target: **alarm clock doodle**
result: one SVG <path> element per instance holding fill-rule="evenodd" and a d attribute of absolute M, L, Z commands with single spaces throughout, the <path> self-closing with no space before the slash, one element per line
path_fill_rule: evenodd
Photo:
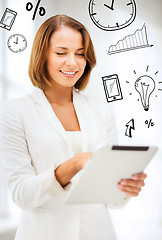
<path fill-rule="evenodd" d="M 10 36 L 7 42 L 7 45 L 10 50 L 15 53 L 21 52 L 27 48 L 27 41 L 25 37 L 23 35 L 19 34 L 14 34 Z"/>
<path fill-rule="evenodd" d="M 91 19 L 96 26 L 101 29 L 107 31 L 114 31 L 122 29 L 128 26 L 135 20 L 136 14 L 136 5 L 135 0 L 110 0 L 90 0 L 89 5 L 89 14 Z"/>

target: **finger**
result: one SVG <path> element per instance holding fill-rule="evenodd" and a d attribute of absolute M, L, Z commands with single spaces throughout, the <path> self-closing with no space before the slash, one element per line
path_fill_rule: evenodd
<path fill-rule="evenodd" d="M 121 179 L 120 184 L 127 186 L 126 185 L 134 187 L 141 187 L 145 186 L 144 180 L 137 180 L 125 179 L 127 180 L 122 180 Z"/>
<path fill-rule="evenodd" d="M 119 184 L 119 188 L 123 190 L 124 191 L 133 192 L 137 192 L 141 191 L 141 187 L 135 186 L 125 185 Z"/>
<path fill-rule="evenodd" d="M 132 177 L 133 180 L 142 180 L 146 179 L 147 175 L 146 173 L 141 173 L 137 174 L 133 174 Z"/>
<path fill-rule="evenodd" d="M 129 196 L 138 196 L 138 195 L 141 190 L 141 188 L 140 187 L 136 187 L 136 188 L 131 186 L 127 186 L 129 185 L 125 186 L 120 184 L 118 186 L 121 191 L 125 193 Z"/>
<path fill-rule="evenodd" d="M 139 192 L 132 192 L 124 191 L 126 192 L 122 191 L 129 197 L 137 197 L 139 194 Z"/>

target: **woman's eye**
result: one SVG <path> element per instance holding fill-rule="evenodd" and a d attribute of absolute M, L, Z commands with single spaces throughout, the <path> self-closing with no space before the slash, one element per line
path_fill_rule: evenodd
<path fill-rule="evenodd" d="M 64 55 L 66 54 L 62 52 L 58 52 L 55 54 L 60 55 Z"/>
<path fill-rule="evenodd" d="M 79 53 L 76 55 L 81 56 L 85 56 L 84 53 Z"/>

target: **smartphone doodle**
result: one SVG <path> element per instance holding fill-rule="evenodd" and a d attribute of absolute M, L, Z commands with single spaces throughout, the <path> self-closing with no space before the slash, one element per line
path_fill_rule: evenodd
<path fill-rule="evenodd" d="M 123 99 L 123 98 L 120 85 L 118 75 L 116 74 L 111 75 L 102 77 L 103 83 L 104 88 L 107 101 L 110 102 Z"/>
<path fill-rule="evenodd" d="M 14 11 L 10 9 L 6 8 L 4 13 L 0 21 L 0 27 L 4 28 L 5 29 L 10 30 L 15 20 L 17 13 Z"/>

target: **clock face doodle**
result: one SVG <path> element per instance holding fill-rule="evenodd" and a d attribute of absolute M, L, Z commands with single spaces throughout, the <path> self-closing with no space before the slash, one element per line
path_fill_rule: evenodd
<path fill-rule="evenodd" d="M 26 49 L 27 45 L 27 41 L 25 37 L 23 35 L 19 34 L 13 34 L 15 35 L 11 35 L 8 40 L 7 44 L 9 49 L 13 52 L 17 53 L 22 51 Z"/>
<path fill-rule="evenodd" d="M 108 31 L 113 31 L 122 29 L 130 25 L 134 20 L 136 16 L 136 7 L 135 0 L 90 0 L 89 5 L 89 12 L 91 19 L 96 26 L 103 30 Z"/>

